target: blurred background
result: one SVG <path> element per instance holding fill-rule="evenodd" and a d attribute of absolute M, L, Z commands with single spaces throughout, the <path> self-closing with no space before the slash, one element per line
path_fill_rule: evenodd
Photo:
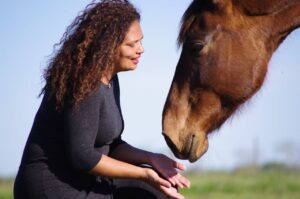
<path fill-rule="evenodd" d="M 203 179 L 202 183 L 206 182 L 209 184 L 194 187 L 209 187 L 197 193 L 202 195 L 210 191 L 216 193 L 229 189 L 224 184 L 235 174 L 244 176 L 237 179 L 244 179 L 246 174 L 256 177 L 252 172 L 271 170 L 275 168 L 277 174 L 284 170 L 283 176 L 287 176 L 286 171 L 292 172 L 289 176 L 298 176 L 293 172 L 298 170 L 300 163 L 300 114 L 300 30 L 296 30 L 286 39 L 272 57 L 266 80 L 261 90 L 233 117 L 218 131 L 210 135 L 209 140 L 210 147 L 207 153 L 198 162 L 191 164 L 186 161 L 178 160 L 187 166 L 188 175 L 197 176 L 195 181 Z M 44 84 L 42 74 L 53 51 L 53 45 L 59 41 L 67 27 L 78 14 L 91 1 L 83 0 L 46 1 L 30 0 L 17 2 L 6 0 L 2 0 L 0 10 L 0 88 L 1 92 L 0 103 L 0 198 L 11 197 L 11 185 L 18 168 L 25 143 L 35 115 L 41 100 L 38 96 L 41 89 Z M 137 147 L 165 154 L 173 157 L 161 134 L 161 116 L 163 107 L 181 50 L 177 46 L 176 41 L 179 30 L 181 17 L 191 1 L 173 0 L 131 0 L 141 13 L 142 17 L 141 23 L 144 34 L 143 43 L 145 50 L 137 70 L 119 74 L 121 90 L 121 102 L 125 125 L 123 136 L 124 140 Z M 290 184 L 297 196 L 292 194 L 290 198 L 300 196 L 300 185 L 291 180 L 285 183 L 281 180 L 283 186 Z M 270 189 L 273 194 L 270 198 L 280 197 L 275 190 L 288 188 L 279 188 L 274 185 L 274 190 Z M 263 180 L 277 182 L 273 172 Z M 242 190 L 250 187 L 246 185 L 236 190 Z M 224 182 L 221 186 L 216 181 Z M 191 195 L 188 198 L 199 198 Z M 233 192 L 236 196 L 240 191 Z M 252 193 L 258 190 L 250 189 Z M 7 193 L 1 196 L 1 191 Z M 220 198 L 215 195 L 210 198 Z"/>

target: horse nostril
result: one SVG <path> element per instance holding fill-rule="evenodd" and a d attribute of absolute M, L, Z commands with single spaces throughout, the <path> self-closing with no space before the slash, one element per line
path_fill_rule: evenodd
<path fill-rule="evenodd" d="M 188 154 L 189 157 L 193 148 L 194 143 L 196 135 L 193 133 L 191 137 L 190 146 L 189 147 L 187 155 Z"/>

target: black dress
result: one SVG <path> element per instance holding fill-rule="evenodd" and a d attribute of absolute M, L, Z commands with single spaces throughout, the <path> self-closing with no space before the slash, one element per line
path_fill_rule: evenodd
<path fill-rule="evenodd" d="M 123 198 L 129 199 L 140 198 L 167 198 L 163 194 L 157 191 L 146 183 L 137 180 L 115 179 L 110 179 L 92 175 L 86 172 L 90 170 L 100 161 L 102 154 L 109 155 L 116 147 L 124 142 L 121 138 L 121 134 L 124 128 L 124 124 L 120 106 L 118 77 L 116 75 L 112 80 L 109 85 L 100 84 L 96 92 L 92 94 L 82 101 L 78 107 L 67 106 L 60 112 L 56 112 L 54 99 L 49 99 L 49 93 L 47 90 L 44 96 L 39 109 L 35 117 L 33 125 L 24 150 L 21 162 L 14 186 L 14 195 L 15 199 L 81 199 L 85 198 L 90 199 Z"/>

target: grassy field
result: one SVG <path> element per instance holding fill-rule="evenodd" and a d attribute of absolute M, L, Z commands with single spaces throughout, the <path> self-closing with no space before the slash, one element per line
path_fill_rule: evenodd
<path fill-rule="evenodd" d="M 260 199 L 300 199 L 300 171 L 280 169 L 255 170 L 247 169 L 242 169 L 230 172 L 193 172 L 186 174 L 192 183 L 191 189 L 180 190 L 185 195 L 187 199 Z M 12 179 L 8 180 L 0 180 L 0 199 L 13 199 L 12 191 L 13 181 Z"/>
<path fill-rule="evenodd" d="M 13 195 L 12 191 L 13 187 L 13 179 L 1 179 L 0 177 L 0 199 L 13 199 Z"/>
<path fill-rule="evenodd" d="M 246 169 L 248 170 L 241 170 L 233 172 L 218 172 L 192 173 L 188 174 L 192 184 L 191 188 L 186 190 L 181 191 L 186 197 L 188 199 L 257 199 L 300 199 L 300 171 L 281 170 L 259 171 L 252 170 Z"/>

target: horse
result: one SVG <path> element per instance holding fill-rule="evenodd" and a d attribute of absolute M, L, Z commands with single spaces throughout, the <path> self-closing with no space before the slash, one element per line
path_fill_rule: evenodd
<path fill-rule="evenodd" d="M 300 27 L 300 0 L 193 0 L 183 15 L 178 40 L 178 45 L 183 47 L 180 56 L 166 101 L 163 109 L 162 122 L 162 132 L 167 144 L 177 158 L 185 159 L 195 163 L 208 149 L 208 135 L 217 129 L 260 89 L 263 84 L 268 68 L 268 64 L 273 54 L 286 37 L 294 30 Z"/>

